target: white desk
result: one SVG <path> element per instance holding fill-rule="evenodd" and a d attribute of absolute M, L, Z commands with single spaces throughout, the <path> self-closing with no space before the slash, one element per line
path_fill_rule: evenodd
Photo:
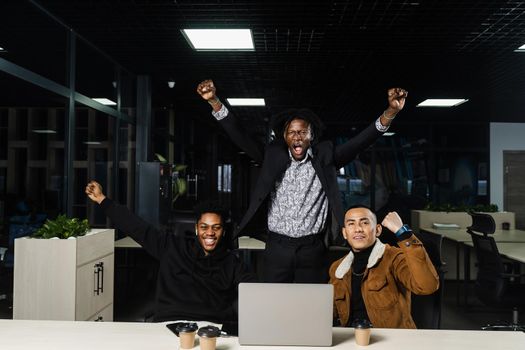
<path fill-rule="evenodd" d="M 525 243 L 514 243 L 502 242 L 498 242 L 497 245 L 499 253 L 513 260 L 518 261 L 525 264 Z"/>
<path fill-rule="evenodd" d="M 265 242 L 258 240 L 254 238 L 244 236 L 238 238 L 238 243 L 240 251 L 241 250 L 264 250 L 265 248 Z"/>
<path fill-rule="evenodd" d="M 64 349 L 89 350 L 141 350 L 145 349 L 166 350 L 179 350 L 179 339 L 166 328 L 164 323 L 79 322 L 69 321 L 42 321 L 0 320 L 1 349 L 19 349 L 60 350 Z M 522 350 L 525 345 L 525 333 L 521 332 L 462 331 L 450 330 L 413 330 L 373 329 L 371 343 L 367 348 L 371 350 L 391 350 L 395 349 L 412 350 L 444 350 L 462 350 L 474 348 L 478 350 Z M 251 350 L 272 350 L 287 349 L 291 350 L 340 349 L 366 349 L 355 344 L 352 328 L 334 328 L 333 344 L 332 348 L 322 347 L 277 347 L 255 346 L 239 346 L 237 338 L 219 338 L 217 342 L 217 350 L 234 350 L 238 349 Z M 197 341 L 195 350 L 199 349 Z"/>
<path fill-rule="evenodd" d="M 115 248 L 125 248 L 132 249 L 141 248 L 143 247 L 139 244 L 129 236 L 127 236 L 125 237 L 115 241 Z"/>

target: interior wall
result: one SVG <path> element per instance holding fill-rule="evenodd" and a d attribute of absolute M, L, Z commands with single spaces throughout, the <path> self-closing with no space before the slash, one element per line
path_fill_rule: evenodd
<path fill-rule="evenodd" d="M 503 190 L 504 186 L 503 167 L 503 151 L 518 150 L 525 150 L 525 123 L 490 123 L 490 202 L 496 204 L 502 210 L 506 210 L 503 206 Z"/>

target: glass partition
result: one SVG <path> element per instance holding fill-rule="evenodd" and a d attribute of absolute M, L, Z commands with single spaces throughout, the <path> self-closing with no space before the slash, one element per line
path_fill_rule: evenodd
<path fill-rule="evenodd" d="M 40 213 L 45 213 L 47 217 L 54 217 L 65 210 L 62 205 L 64 169 L 64 117 L 67 100 L 60 96 L 55 95 L 43 89 L 7 74 L 0 72 L 0 91 L 24 91 L 24 95 L 8 94 L 0 94 L 0 195 L 4 204 L 6 218 L 16 214 L 16 202 L 24 200 L 30 203 L 31 210 Z M 25 94 L 36 98 L 27 99 Z"/>
<path fill-rule="evenodd" d="M 0 53 L 0 57 L 47 78 L 62 85 L 66 85 L 67 30 L 28 1 L 10 1 L 9 6 L 3 5 L 0 26 L 0 47 L 4 48 L 5 52 Z"/>

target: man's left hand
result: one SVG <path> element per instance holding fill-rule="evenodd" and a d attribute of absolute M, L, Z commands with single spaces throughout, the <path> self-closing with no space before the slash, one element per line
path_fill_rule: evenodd
<path fill-rule="evenodd" d="M 383 221 L 382 222 L 382 226 L 394 233 L 396 233 L 403 225 L 402 219 L 400 217 L 397 212 L 389 212 L 385 217 Z"/>
<path fill-rule="evenodd" d="M 390 109 L 396 113 L 397 113 L 403 109 L 408 93 L 405 89 L 399 88 L 392 88 L 388 90 L 388 97 L 389 109 Z"/>

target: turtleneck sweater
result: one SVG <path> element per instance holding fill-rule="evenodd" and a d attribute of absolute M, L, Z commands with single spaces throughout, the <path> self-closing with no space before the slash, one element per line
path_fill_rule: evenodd
<path fill-rule="evenodd" d="M 361 286 L 363 277 L 365 272 L 369 257 L 375 244 L 375 243 L 371 246 L 358 252 L 353 251 L 354 257 L 351 270 L 352 274 L 351 279 L 351 301 L 350 320 L 353 320 L 348 324 L 352 325 L 354 321 L 369 320 L 363 298 L 362 299 Z"/>

